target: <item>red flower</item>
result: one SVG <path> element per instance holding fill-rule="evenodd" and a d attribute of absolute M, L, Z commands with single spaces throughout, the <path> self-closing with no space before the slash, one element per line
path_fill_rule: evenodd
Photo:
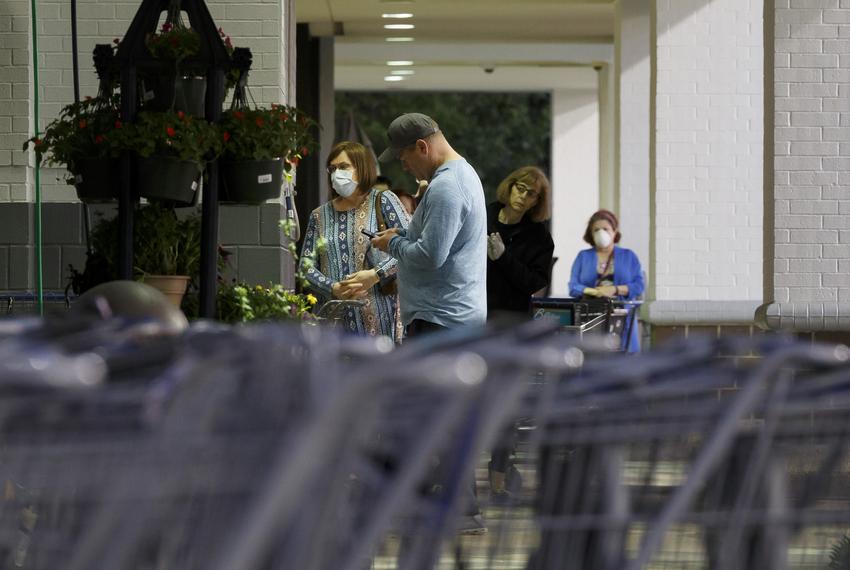
<path fill-rule="evenodd" d="M 294 166 L 297 167 L 300 161 L 301 160 L 296 157 L 292 157 L 294 158 L 290 159 L 290 163 Z"/>
<path fill-rule="evenodd" d="M 233 116 L 240 120 L 244 119 L 244 113 L 240 111 L 234 111 L 233 114 Z"/>
<path fill-rule="evenodd" d="M 176 135 L 176 131 L 171 127 L 169 125 L 166 129 L 166 132 L 169 137 L 173 137 Z"/>
<path fill-rule="evenodd" d="M 287 114 L 282 114 L 281 117 L 281 121 L 287 121 L 289 118 Z"/>
<path fill-rule="evenodd" d="M 255 118 L 255 122 L 258 127 L 262 127 L 264 124 L 264 119 L 260 117 Z"/>
<path fill-rule="evenodd" d="M 93 98 L 90 96 L 85 96 L 85 101 L 89 101 Z"/>
<path fill-rule="evenodd" d="M 95 138 L 95 143 L 98 144 L 99 144 L 105 140 L 105 137 L 102 135 L 97 135 Z"/>
<path fill-rule="evenodd" d="M 163 32 L 169 32 L 172 28 L 172 24 L 171 24 L 167 22 L 162 25 L 161 30 Z"/>
<path fill-rule="evenodd" d="M 120 120 L 116 120 L 115 125 L 115 129 L 120 129 L 122 128 L 122 124 Z"/>
<path fill-rule="evenodd" d="M 80 129 L 82 129 L 86 128 L 87 124 L 86 120 L 85 119 L 81 119 L 78 124 Z"/>
<path fill-rule="evenodd" d="M 182 111 L 178 111 L 178 113 L 177 114 L 179 119 L 183 119 L 185 115 L 186 114 Z"/>
<path fill-rule="evenodd" d="M 38 138 L 34 138 L 33 141 L 35 147 L 38 147 L 41 143 L 42 141 Z"/>
<path fill-rule="evenodd" d="M 223 138 L 226 143 L 231 137 L 230 133 L 226 131 L 223 134 Z"/>
<path fill-rule="evenodd" d="M 307 157 L 309 152 L 307 147 L 302 147 L 301 152 L 302 157 Z"/>

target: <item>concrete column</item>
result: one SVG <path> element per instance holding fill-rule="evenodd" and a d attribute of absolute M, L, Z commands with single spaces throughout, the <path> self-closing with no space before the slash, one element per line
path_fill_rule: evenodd
<path fill-rule="evenodd" d="M 614 211 L 618 210 L 619 194 L 617 184 L 618 154 L 616 143 L 616 125 L 617 105 L 615 67 L 608 63 L 595 65 L 598 77 L 599 119 L 599 203 L 600 207 Z"/>
<path fill-rule="evenodd" d="M 599 206 L 600 175 L 599 170 L 600 135 L 599 128 L 599 98 L 596 90 L 582 91 L 555 91 L 552 95 L 552 163 L 551 180 L 553 192 L 553 209 L 551 229 L 555 247 L 554 255 L 559 259 L 554 266 L 551 290 L 551 296 L 567 296 L 570 271 L 572 263 L 579 251 L 589 246 L 581 240 L 588 218 Z"/>
<path fill-rule="evenodd" d="M 767 34 L 772 34 L 773 45 L 766 58 L 771 65 L 775 112 L 766 126 L 773 136 L 772 158 L 773 194 L 769 198 L 770 218 L 766 220 L 765 237 L 768 250 L 773 252 L 773 264 L 767 264 L 765 303 L 758 311 L 759 323 L 769 328 L 799 331 L 850 331 L 850 173 L 850 40 L 850 19 L 847 1 L 776 0 L 769 3 Z"/>
<path fill-rule="evenodd" d="M 644 313 L 651 323 L 750 323 L 762 297 L 763 73 L 762 0 L 656 0 L 653 30 L 654 47 L 652 113 L 654 120 L 651 150 L 651 186 L 653 237 L 648 268 L 654 287 L 654 299 Z"/>
<path fill-rule="evenodd" d="M 647 264 L 650 259 L 650 196 L 649 192 L 650 170 L 650 41 L 651 9 L 650 0 L 622 0 L 617 3 L 617 30 L 615 34 L 615 59 L 618 102 L 616 146 L 619 150 L 617 176 L 618 201 L 615 211 L 620 214 L 620 225 L 625 245 L 635 251 L 642 263 Z"/>

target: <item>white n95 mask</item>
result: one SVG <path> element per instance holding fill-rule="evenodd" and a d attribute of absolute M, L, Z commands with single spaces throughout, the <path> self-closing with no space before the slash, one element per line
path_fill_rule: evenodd
<path fill-rule="evenodd" d="M 593 232 L 593 239 L 596 246 L 602 249 L 607 248 L 612 242 L 612 238 L 610 234 L 605 230 L 600 228 Z"/>
<path fill-rule="evenodd" d="M 353 171 L 338 169 L 333 172 L 331 179 L 332 185 L 335 191 L 342 197 L 349 197 L 356 191 L 358 184 L 357 182 L 353 180 Z"/>

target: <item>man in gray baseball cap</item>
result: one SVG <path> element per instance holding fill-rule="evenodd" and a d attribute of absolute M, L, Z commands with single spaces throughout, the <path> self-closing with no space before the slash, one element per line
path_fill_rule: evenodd
<path fill-rule="evenodd" d="M 484 325 L 487 313 L 486 290 L 487 234 L 486 205 L 481 181 L 473 167 L 453 149 L 434 119 L 419 113 L 407 113 L 393 120 L 387 131 L 390 146 L 379 156 L 382 161 L 398 158 L 407 172 L 428 184 L 406 230 L 395 228 L 378 233 L 372 240 L 373 246 L 392 255 L 398 262 L 397 278 L 400 310 L 408 338 L 446 329 Z M 473 477 L 465 490 L 465 517 L 460 525 L 463 533 L 487 532 L 475 496 Z"/>
<path fill-rule="evenodd" d="M 395 118 L 387 129 L 387 134 L 390 146 L 381 153 L 378 161 L 385 162 L 399 158 L 400 152 L 405 148 L 414 144 L 418 139 L 426 139 L 439 131 L 439 127 L 433 119 L 421 113 L 408 113 Z"/>

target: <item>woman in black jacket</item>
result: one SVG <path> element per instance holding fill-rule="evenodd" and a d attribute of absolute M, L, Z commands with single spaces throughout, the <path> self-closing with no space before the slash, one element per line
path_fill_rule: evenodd
<path fill-rule="evenodd" d="M 549 219 L 551 194 L 549 181 L 541 170 L 531 165 L 516 170 L 501 182 L 497 189 L 497 201 L 488 206 L 488 256 L 487 271 L 488 315 L 494 316 L 507 311 L 528 316 L 531 295 L 550 283 L 554 243 L 544 222 Z M 509 430 L 492 451 L 489 467 L 491 502 L 504 503 L 510 500 L 509 488 L 514 491 L 520 484 L 518 476 L 512 477 L 508 473 L 517 473 L 510 463 L 515 430 Z"/>
<path fill-rule="evenodd" d="M 505 310 L 528 314 L 531 295 L 549 284 L 554 246 L 551 236 L 544 222 L 550 218 L 550 184 L 544 173 L 536 167 L 526 166 L 515 170 L 499 184 L 497 191 L 497 201 L 489 205 L 488 212 L 488 260 L 487 269 L 488 313 L 492 315 Z"/>

